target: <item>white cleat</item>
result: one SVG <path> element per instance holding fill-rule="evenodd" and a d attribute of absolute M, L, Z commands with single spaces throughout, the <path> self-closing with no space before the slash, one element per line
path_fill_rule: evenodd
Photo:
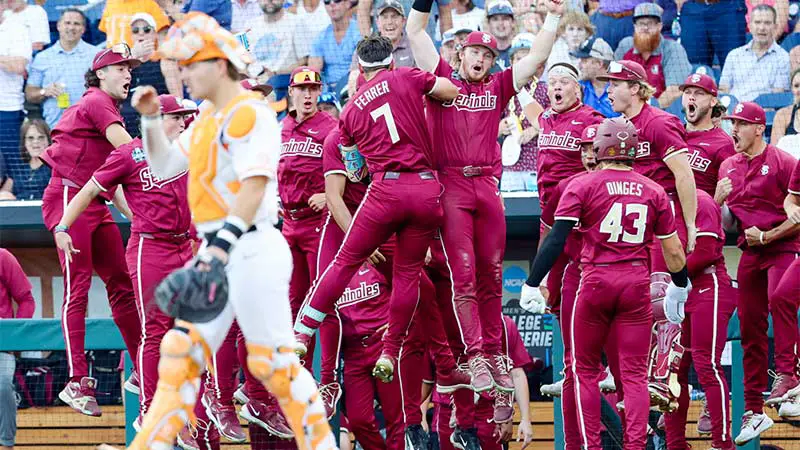
<path fill-rule="evenodd" d="M 545 396 L 556 397 L 561 397 L 562 393 L 563 384 L 564 380 L 561 379 L 552 384 L 548 384 L 540 386 L 540 393 Z"/>
<path fill-rule="evenodd" d="M 763 413 L 759 414 L 755 414 L 751 411 L 747 411 L 742 418 L 742 425 L 740 433 L 735 439 L 735 443 L 740 446 L 745 444 L 758 436 L 765 431 L 772 427 L 774 423 L 770 417 Z"/>
<path fill-rule="evenodd" d="M 779 416 L 785 419 L 790 420 L 800 420 L 800 395 L 788 399 L 790 400 L 781 403 L 779 410 Z"/>

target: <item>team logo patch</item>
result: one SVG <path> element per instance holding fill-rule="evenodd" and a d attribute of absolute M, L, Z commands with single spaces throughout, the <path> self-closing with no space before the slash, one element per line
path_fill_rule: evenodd
<path fill-rule="evenodd" d="M 697 83 L 701 80 L 701 76 L 698 74 L 694 74 L 693 76 L 692 74 L 691 81 L 693 83 Z"/>
<path fill-rule="evenodd" d="M 595 137 L 596 133 L 596 129 L 595 127 L 591 127 L 587 129 L 587 137 L 591 138 Z"/>
<path fill-rule="evenodd" d="M 761 175 L 766 176 L 769 172 L 769 166 L 765 164 L 761 167 Z"/>
<path fill-rule="evenodd" d="M 735 108 L 735 113 L 738 114 L 742 112 L 744 108 L 743 104 L 738 104 Z"/>
<path fill-rule="evenodd" d="M 655 75 L 657 75 L 659 72 L 658 66 L 654 66 L 651 68 L 651 72 Z"/>
<path fill-rule="evenodd" d="M 133 160 L 137 163 L 140 163 L 146 161 L 146 155 L 143 149 L 139 147 L 136 147 L 133 151 L 131 155 Z"/>
<path fill-rule="evenodd" d="M 482 42 L 486 44 L 489 44 L 491 41 L 491 37 L 489 34 L 485 33 L 483 33 L 482 36 Z"/>

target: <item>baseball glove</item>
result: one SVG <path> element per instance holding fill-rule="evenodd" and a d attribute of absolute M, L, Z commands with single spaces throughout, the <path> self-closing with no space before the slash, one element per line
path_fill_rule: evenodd
<path fill-rule="evenodd" d="M 194 264 L 175 271 L 165 278 L 158 286 L 155 292 L 156 301 L 161 310 L 168 316 L 194 323 L 203 323 L 208 322 L 219 316 L 227 304 L 228 296 L 228 284 L 224 264 L 218 259 L 205 255 L 200 255 L 196 260 Z"/>

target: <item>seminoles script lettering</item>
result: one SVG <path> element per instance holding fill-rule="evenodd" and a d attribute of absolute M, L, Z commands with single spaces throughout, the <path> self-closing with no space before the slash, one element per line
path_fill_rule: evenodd
<path fill-rule="evenodd" d="M 178 179 L 187 174 L 186 170 L 168 179 L 164 180 L 160 179 L 152 174 L 149 166 L 142 168 L 139 173 L 139 177 L 142 183 L 142 187 L 144 191 L 149 191 L 153 189 L 160 189 L 164 186 Z"/>
<path fill-rule="evenodd" d="M 704 157 L 700 154 L 699 150 L 696 150 L 689 155 L 689 161 L 690 167 L 694 170 L 702 172 L 706 172 L 710 166 L 712 161 L 709 159 Z"/>
<path fill-rule="evenodd" d="M 454 100 L 442 103 L 444 107 L 450 107 L 455 106 L 456 109 L 460 111 L 469 111 L 474 112 L 492 110 L 496 109 L 496 104 L 497 96 L 492 95 L 491 91 L 487 91 L 480 95 L 472 93 L 468 95 L 459 94 Z"/>
<path fill-rule="evenodd" d="M 320 144 L 313 141 L 312 138 L 309 137 L 304 140 L 300 141 L 293 138 L 288 141 L 281 144 L 281 155 L 300 155 L 319 158 L 322 156 L 323 146 Z"/>
<path fill-rule="evenodd" d="M 580 137 L 572 136 L 571 131 L 566 131 L 564 135 L 558 134 L 553 130 L 549 133 L 540 135 L 538 139 L 538 144 L 539 148 L 544 148 L 560 150 L 575 151 L 580 151 Z"/>
<path fill-rule="evenodd" d="M 636 158 L 640 158 L 645 157 L 650 155 L 650 142 L 644 141 L 640 141 L 638 144 Z"/>
<path fill-rule="evenodd" d="M 354 289 L 347 288 L 343 293 L 336 303 L 339 308 L 350 306 L 357 303 L 377 297 L 380 295 L 380 289 L 378 281 L 368 285 L 367 283 L 362 281 L 358 287 Z"/>

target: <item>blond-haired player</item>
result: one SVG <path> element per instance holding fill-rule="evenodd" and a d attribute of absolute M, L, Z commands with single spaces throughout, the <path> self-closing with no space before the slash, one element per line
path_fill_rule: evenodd
<path fill-rule="evenodd" d="M 176 434 L 192 417 L 192 405 L 196 402 L 198 382 L 207 358 L 219 348 L 235 316 L 247 342 L 249 370 L 277 397 L 295 435 L 299 450 L 334 449 L 335 444 L 315 382 L 296 356 L 288 294 L 292 263 L 289 247 L 277 228 L 277 190 L 275 174 L 280 150 L 280 134 L 275 115 L 261 97 L 241 88 L 238 73 L 247 71 L 252 59 L 234 36 L 203 13 L 191 13 L 172 26 L 160 51 L 162 57 L 180 61 L 183 80 L 193 97 L 208 100 L 210 104 L 175 144 L 171 145 L 162 130 L 158 99 L 154 89 L 148 87 L 138 91 L 132 102 L 141 115 L 144 146 L 154 175 L 164 180 L 188 168 L 189 174 L 188 197 L 196 228 L 206 238 L 193 268 L 182 269 L 186 276 L 175 297 L 178 320 L 162 341 L 158 388 L 140 431 L 130 449 L 171 449 Z M 212 301 L 191 303 L 190 289 L 206 289 Z M 228 296 L 214 294 L 214 286 L 225 287 L 227 278 Z"/>

